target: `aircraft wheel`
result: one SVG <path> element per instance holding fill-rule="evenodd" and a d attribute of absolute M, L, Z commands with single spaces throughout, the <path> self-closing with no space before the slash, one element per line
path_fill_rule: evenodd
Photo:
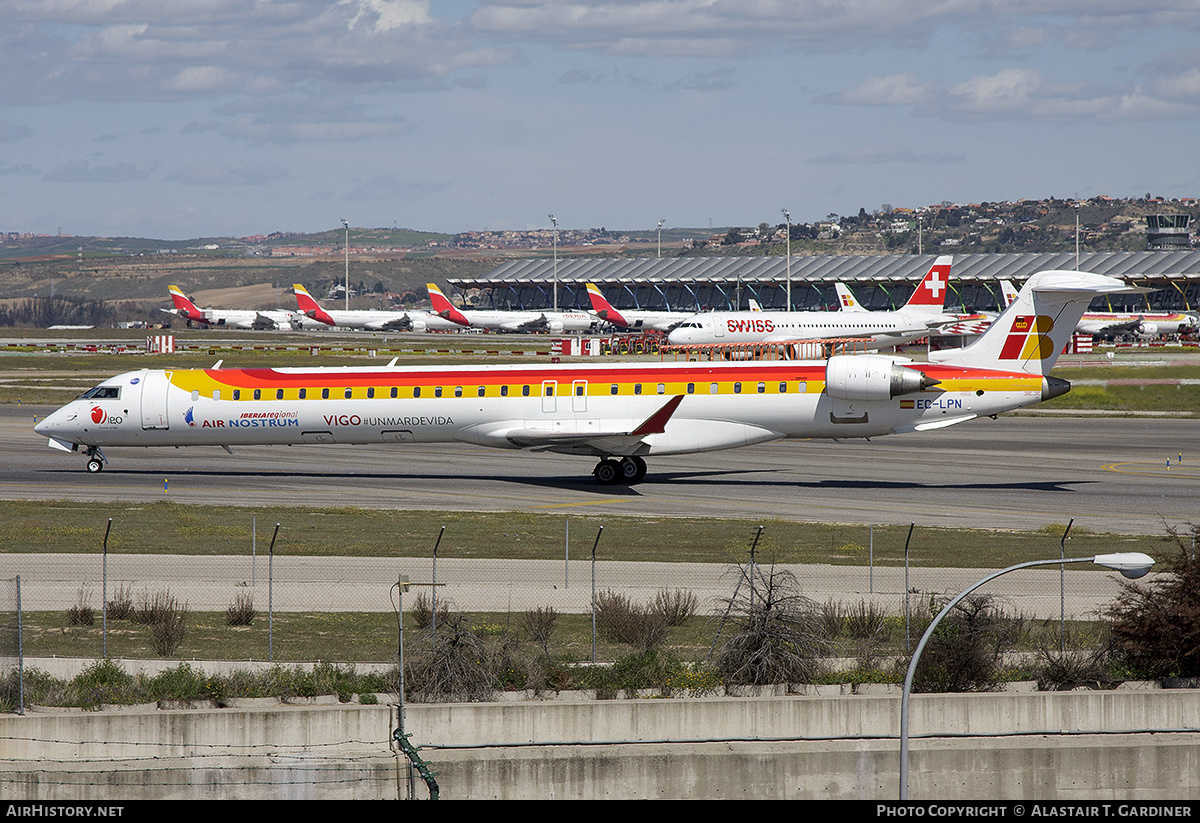
<path fill-rule="evenodd" d="M 640 482 L 645 477 L 647 470 L 646 462 L 641 457 L 626 457 L 620 461 L 621 480 L 626 483 L 633 484 Z"/>
<path fill-rule="evenodd" d="M 98 458 L 90 458 L 87 463 L 86 468 L 89 473 L 98 473 L 102 471 L 104 466 L 103 462 Z"/>
<path fill-rule="evenodd" d="M 619 463 L 605 458 L 598 463 L 593 472 L 594 477 L 601 485 L 611 485 L 621 481 L 622 477 L 621 467 Z"/>

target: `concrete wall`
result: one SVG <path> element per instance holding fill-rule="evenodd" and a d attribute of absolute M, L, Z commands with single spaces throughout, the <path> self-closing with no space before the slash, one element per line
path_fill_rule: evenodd
<path fill-rule="evenodd" d="M 893 799 L 897 796 L 899 700 L 896 696 L 712 698 L 408 706 L 406 729 L 432 765 L 445 798 L 802 798 Z M 0 717 L 0 795 L 15 800 L 123 800 L 149 798 L 393 798 L 403 794 L 400 763 L 388 746 L 396 712 L 389 706 L 318 706 L 298 708 L 76 712 L 52 711 Z M 1200 693 L 1194 690 L 915 696 L 912 703 L 911 799 L 1200 799 Z"/>

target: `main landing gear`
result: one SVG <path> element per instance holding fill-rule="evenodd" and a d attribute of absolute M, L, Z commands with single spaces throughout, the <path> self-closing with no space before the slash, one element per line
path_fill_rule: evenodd
<path fill-rule="evenodd" d="M 625 457 L 619 460 L 608 458 L 601 460 L 594 469 L 593 475 L 600 485 L 636 484 L 643 480 L 647 471 L 647 466 L 644 459 L 636 456 L 632 457 Z"/>
<path fill-rule="evenodd" d="M 88 447 L 85 452 L 88 457 L 86 468 L 87 472 L 94 474 L 102 471 L 107 461 L 99 447 Z"/>

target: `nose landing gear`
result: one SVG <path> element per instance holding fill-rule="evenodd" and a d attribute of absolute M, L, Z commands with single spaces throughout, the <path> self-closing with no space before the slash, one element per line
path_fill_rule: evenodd
<path fill-rule="evenodd" d="M 101 472 L 107 462 L 108 462 L 100 448 L 96 447 L 88 447 L 85 451 L 88 457 L 86 468 L 87 472 L 95 474 Z"/>
<path fill-rule="evenodd" d="M 646 475 L 647 467 L 645 460 L 640 457 L 633 456 L 617 460 L 606 458 L 600 461 L 594 469 L 593 475 L 600 485 L 611 485 L 624 484 L 631 485 L 641 482 Z"/>

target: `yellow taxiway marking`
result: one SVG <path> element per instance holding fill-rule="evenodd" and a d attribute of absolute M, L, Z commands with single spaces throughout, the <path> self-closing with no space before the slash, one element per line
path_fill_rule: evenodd
<path fill-rule="evenodd" d="M 1126 462 L 1106 464 L 1102 466 L 1102 470 L 1118 473 L 1143 476 L 1166 477 L 1174 477 L 1180 479 L 1200 480 L 1200 464 L 1187 464 L 1171 463 L 1168 469 L 1165 459 L 1162 463 L 1140 462 Z"/>

